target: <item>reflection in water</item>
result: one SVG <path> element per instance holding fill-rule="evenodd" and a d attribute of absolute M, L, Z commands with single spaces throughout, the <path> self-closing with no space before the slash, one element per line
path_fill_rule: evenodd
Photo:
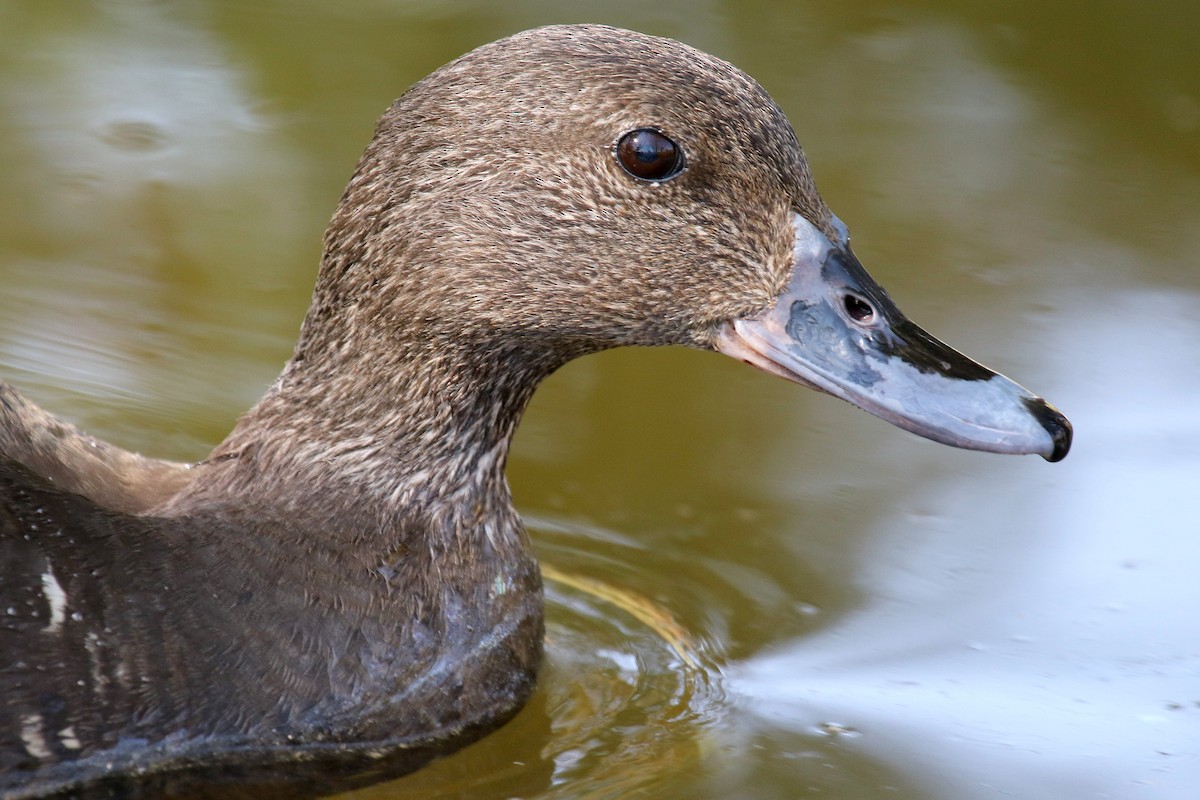
<path fill-rule="evenodd" d="M 1099 341 L 1105 344 L 1104 360 L 1124 377 L 1105 394 L 1072 408 L 1081 444 L 1067 468 L 1049 477 L 1033 468 L 989 493 L 978 476 L 936 487 L 913 505 L 939 509 L 932 518 L 883 520 L 864 556 L 860 577 L 868 595 L 862 608 L 819 635 L 793 642 L 785 651 L 753 658 L 733 671 L 730 690 L 756 698 L 755 708 L 772 725 L 795 731 L 832 719 L 863 733 L 856 746 L 922 782 L 928 797 L 1112 797 L 1142 785 L 1156 798 L 1194 798 L 1200 775 L 1200 616 L 1200 583 L 1194 579 L 1200 548 L 1193 508 L 1200 448 L 1200 417 L 1195 411 L 1200 375 L 1178 367 L 1194 359 L 1200 328 L 1190 310 L 1200 297 L 1147 292 L 1109 301 L 1111 316 L 1064 325 L 1058 355 L 1063 384 L 1087 385 Z M 1128 333 L 1132 320 L 1172 320 L 1157 326 L 1152 347 Z"/>
<path fill-rule="evenodd" d="M 229 226 L 245 225 L 244 233 L 273 228 L 292 209 L 291 191 L 275 182 L 295 179 L 286 151 L 270 138 L 272 127 L 245 88 L 245 79 L 225 55 L 221 43 L 203 31 L 203 22 L 169 6 L 109 1 L 75 16 L 71 25 L 39 37 L 16 22 L 4 33 L 5 54 L 23 68 L 0 73 L 0 104 L 19 139 L 5 143 L 20 155 L 13 178 L 29 186 L 31 202 L 12 209 L 31 225 L 51 227 L 59 233 L 58 245 L 71 256 L 79 245 L 104 248 L 91 259 L 122 256 L 140 265 L 157 255 L 195 260 L 224 245 L 230 267 L 236 266 L 237 243 Z M 239 223 L 235 208 L 257 215 Z M 127 231 L 128 237 L 113 236 L 115 230 Z"/>
<path fill-rule="evenodd" d="M 174 433 L 189 406 L 195 418 L 226 426 L 232 410 L 244 408 L 260 394 L 266 377 L 255 369 L 265 349 L 276 362 L 294 337 L 295 316 L 262 301 L 262 289 L 294 280 L 292 230 L 297 221 L 297 198 L 306 180 L 225 50 L 224 43 L 206 31 L 202 14 L 189 13 L 177 4 L 145 4 L 117 1 L 79 6 L 48 27 L 30 7 L 10 8 L 0 38 L 8 69 L 0 70 L 0 105 L 6 125 L 0 143 L 7 197 L 0 226 L 0 277 L 7 288 L 0 296 L 0 354 L 7 367 L 3 377 L 37 393 L 38 384 L 53 376 L 88 394 L 84 409 L 105 396 L 120 404 L 143 404 L 143 416 L 168 416 L 161 426 Z M 231 323 L 254 318 L 261 327 L 275 316 L 285 320 L 285 338 L 228 328 Z M 176 372 L 159 387 L 146 385 L 146 363 L 172 362 Z M 73 312 L 68 324 L 47 314 L 36 298 L 54 296 Z M 166 456 L 197 458 L 205 446 L 184 437 Z M 54 408 L 70 413 L 69 397 Z M 137 449 L 148 449 L 145 442 L 125 442 Z M 231 412 L 214 414 L 225 403 Z"/>

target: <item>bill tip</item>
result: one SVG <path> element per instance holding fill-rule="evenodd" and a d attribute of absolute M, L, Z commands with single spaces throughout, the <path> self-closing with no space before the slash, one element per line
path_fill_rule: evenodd
<path fill-rule="evenodd" d="M 1051 443 L 1050 452 L 1041 454 L 1050 463 L 1061 461 L 1068 453 L 1071 447 L 1073 436 L 1073 427 L 1067 418 L 1053 406 L 1040 398 L 1030 398 L 1025 400 L 1026 406 L 1049 435 Z"/>

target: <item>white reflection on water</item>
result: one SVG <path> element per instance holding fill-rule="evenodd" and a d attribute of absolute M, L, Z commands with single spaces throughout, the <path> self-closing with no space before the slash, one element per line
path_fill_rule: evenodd
<path fill-rule="evenodd" d="M 850 745 L 895 766 L 933 797 L 1119 797 L 1194 798 L 1200 773 L 1200 528 L 1196 487 L 1200 476 L 1200 373 L 1200 324 L 1190 312 L 1199 297 L 1148 291 L 1075 303 L 1079 318 L 1061 321 L 1055 355 L 1062 385 L 1081 389 L 1069 412 L 1077 431 L 1076 448 L 1061 466 L 1034 464 L 999 486 L 985 467 L 932 488 L 912 505 L 937 510 L 932 518 L 898 517 L 881 523 L 858 571 L 865 597 L 864 606 L 827 630 L 730 671 L 730 687 L 757 699 L 755 710 L 784 730 L 805 730 L 830 721 L 862 732 Z"/>
<path fill-rule="evenodd" d="M 11 201 L 0 224 L 0 277 L 7 289 L 0 298 L 0 356 L 6 378 L 40 398 L 38 383 L 66 381 L 89 395 L 77 409 L 50 394 L 46 405 L 91 422 L 89 407 L 97 396 L 142 407 L 174 431 L 178 415 L 225 420 L 219 410 L 239 385 L 249 386 L 231 407 L 242 408 L 262 392 L 261 358 L 241 358 L 243 352 L 262 346 L 274 365 L 290 345 L 296 320 L 289 313 L 285 346 L 260 331 L 278 312 L 264 307 L 256 290 L 295 282 L 293 251 L 308 177 L 248 84 L 249 76 L 210 30 L 201 8 L 113 1 L 84 6 L 52 25 L 17 8 L 0 28 L 0 46 L 10 67 L 0 71 L 0 156 L 6 167 L 0 186 Z M 174 359 L 175 373 L 158 378 L 151 367 Z M 207 448 L 194 445 L 169 456 L 195 458 Z M 161 454 L 156 441 L 122 443 Z M 72 308 L 71 318 L 46 313 L 48 306 Z M 318 237 L 309 231 L 304 252 L 316 248 Z"/>
<path fill-rule="evenodd" d="M 205 32 L 203 21 L 136 4 L 112 1 L 78 16 L 73 27 L 47 35 L 32 35 L 18 27 L 2 37 L 8 56 L 22 68 L 0 73 L 0 102 L 18 139 L 12 146 L 24 157 L 14 165 L 16 179 L 30 184 L 32 206 L 20 210 L 68 240 L 86 236 L 92 246 L 118 241 L 112 230 L 127 231 L 142 240 L 153 232 L 146 219 L 160 223 L 178 215 L 171 227 L 182 238 L 174 244 L 194 259 L 197 248 L 211 248 L 216 224 L 228 239 L 231 225 L 238 224 L 230 205 L 253 207 L 255 230 L 266 225 L 270 217 L 292 207 L 289 193 L 274 180 L 285 180 L 295 163 L 272 135 L 272 126 L 247 90 L 245 77 L 232 63 L 219 40 Z M 142 242 L 142 248 L 161 246 L 161 242 Z"/>

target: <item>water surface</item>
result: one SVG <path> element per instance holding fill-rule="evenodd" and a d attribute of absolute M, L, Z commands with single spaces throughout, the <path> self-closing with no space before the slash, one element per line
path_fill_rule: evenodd
<path fill-rule="evenodd" d="M 826 200 L 850 226 L 858 255 L 914 319 L 955 346 L 1048 397 L 1076 423 L 1076 448 L 1063 464 L 962 452 L 921 441 L 841 404 L 713 355 L 675 350 L 611 352 L 568 365 L 539 392 L 517 437 L 509 477 L 548 570 L 549 662 L 537 696 L 512 725 L 429 769 L 354 797 L 557 798 L 1194 798 L 1200 777 L 1200 411 L 1200 226 L 1200 6 L 1091 3 L 1084 11 L 1039 3 L 634 3 L 164 2 L 106 2 L 2 5 L 0 13 L 0 375 L 90 431 L 136 450 L 178 459 L 200 458 L 264 389 L 288 355 L 315 275 L 322 229 L 382 108 L 413 81 L 471 47 L 537 23 L 598 20 L 680 38 L 729 59 L 760 79 L 793 120 Z"/>

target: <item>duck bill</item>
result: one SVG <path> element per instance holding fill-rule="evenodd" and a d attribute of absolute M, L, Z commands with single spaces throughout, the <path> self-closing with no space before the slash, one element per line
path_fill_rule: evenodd
<path fill-rule="evenodd" d="M 837 396 L 895 425 L 932 440 L 963 448 L 1011 454 L 1039 454 L 1051 462 L 1064 458 L 1070 448 L 1072 431 L 1069 421 L 1052 406 L 1009 379 L 990 370 L 943 344 L 907 319 L 851 252 L 844 226 L 836 222 L 840 238 L 836 244 L 805 219 L 796 214 L 793 270 L 789 283 L 772 308 L 756 316 L 723 322 L 715 343 L 717 350 L 774 374 Z"/>

